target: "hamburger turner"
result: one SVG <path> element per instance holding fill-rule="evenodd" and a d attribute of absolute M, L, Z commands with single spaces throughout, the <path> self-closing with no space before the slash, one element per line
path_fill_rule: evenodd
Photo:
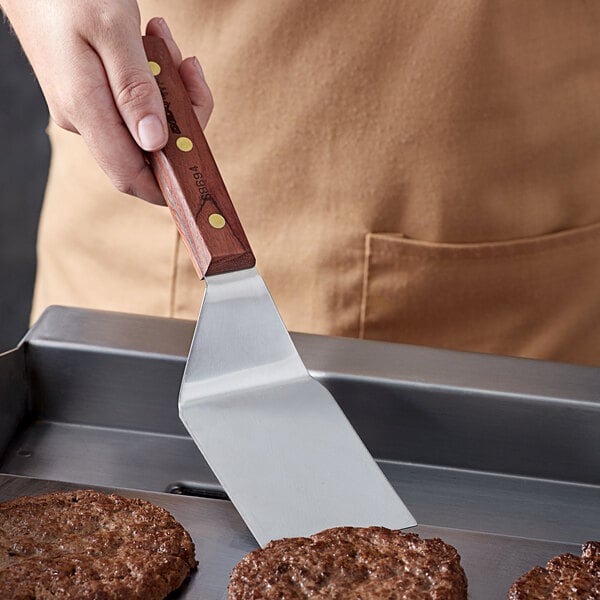
<path fill-rule="evenodd" d="M 180 389 L 179 417 L 261 547 L 273 539 L 309 535 L 334 526 L 361 526 L 380 525 L 400 530 L 417 524 L 327 389 L 311 377 L 298 354 L 262 278 L 255 268 L 255 259 L 186 92 L 163 40 L 147 35 L 143 44 L 164 101 L 170 132 L 166 148 L 149 156 L 149 161 L 199 276 L 206 282 L 203 300 Z"/>

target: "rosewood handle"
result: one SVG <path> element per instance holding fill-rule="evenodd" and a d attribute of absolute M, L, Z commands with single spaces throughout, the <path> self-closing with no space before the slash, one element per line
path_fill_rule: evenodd
<path fill-rule="evenodd" d="M 165 43 L 161 38 L 146 35 L 143 39 L 145 51 L 162 96 L 169 128 L 169 140 L 162 150 L 147 154 L 150 164 L 177 226 L 189 250 L 196 270 L 201 277 L 240 270 L 254 266 L 256 261 L 206 140 L 178 71 L 175 67 Z"/>

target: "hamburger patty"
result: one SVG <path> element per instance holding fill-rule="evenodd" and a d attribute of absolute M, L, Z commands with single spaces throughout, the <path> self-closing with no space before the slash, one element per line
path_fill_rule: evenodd
<path fill-rule="evenodd" d="M 463 600 L 467 598 L 467 580 L 460 563 L 460 557 L 455 549 L 438 538 L 422 539 L 418 535 L 379 527 L 358 528 L 340 527 L 326 530 L 308 538 L 289 538 L 270 542 L 264 549 L 258 549 L 245 556 L 232 571 L 228 592 L 228 600 L 313 599 L 347 600 L 351 598 L 398 600 L 435 599 L 442 600 Z"/>
<path fill-rule="evenodd" d="M 508 600 L 589 600 L 600 599 L 600 542 L 586 542 L 582 547 L 582 556 L 578 557 L 570 553 L 562 554 L 553 558 L 547 563 L 546 568 L 536 567 L 516 580 L 509 590 Z"/>
<path fill-rule="evenodd" d="M 180 586 L 197 564 L 194 554 L 194 545 L 188 533 L 167 511 L 144 500 L 103 494 L 92 490 L 83 490 L 20 498 L 0 505 L 0 598 L 39 600 L 62 598 L 119 600 L 140 599 L 155 600 L 162 599 Z"/>

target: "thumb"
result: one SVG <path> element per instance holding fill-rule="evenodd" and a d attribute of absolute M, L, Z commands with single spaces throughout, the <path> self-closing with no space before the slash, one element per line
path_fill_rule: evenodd
<path fill-rule="evenodd" d="M 103 62 L 116 107 L 129 131 L 139 146 L 146 151 L 156 151 L 166 144 L 168 137 L 167 127 L 162 98 L 148 64 L 140 34 L 137 32 L 131 35 L 126 35 L 116 44 L 111 44 L 102 49 L 98 49 Z"/>

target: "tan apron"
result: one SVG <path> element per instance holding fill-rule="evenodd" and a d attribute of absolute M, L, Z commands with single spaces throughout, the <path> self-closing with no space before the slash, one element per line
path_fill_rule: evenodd
<path fill-rule="evenodd" d="M 206 132 L 263 273 L 289 329 L 600 365 L 600 35 L 600 3 L 469 0 L 458 2 L 395 0 L 385 2 L 300 0 L 141 0 L 142 18 L 165 15 L 185 55 L 198 54 L 215 97 L 215 111 Z M 196 319 L 202 290 L 166 210 L 117 193 L 91 159 L 80 138 L 50 126 L 53 160 L 40 230 L 34 317 L 48 304 L 62 304 Z"/>

